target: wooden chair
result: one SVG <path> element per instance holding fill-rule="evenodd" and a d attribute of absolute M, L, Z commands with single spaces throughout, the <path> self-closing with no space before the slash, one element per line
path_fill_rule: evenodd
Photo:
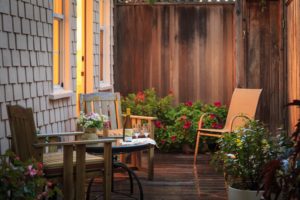
<path fill-rule="evenodd" d="M 198 125 L 197 135 L 194 156 L 194 165 L 196 165 L 197 156 L 199 148 L 200 136 L 218 137 L 222 137 L 222 134 L 233 131 L 236 128 L 241 126 L 245 124 L 245 117 L 247 118 L 254 119 L 259 99 L 262 89 L 244 89 L 236 88 L 233 93 L 226 120 L 225 125 L 223 129 L 203 129 L 202 124 L 204 117 L 212 113 L 206 113 L 201 116 Z"/>
<path fill-rule="evenodd" d="M 120 93 L 100 92 L 95 93 L 85 94 L 80 94 L 80 111 L 87 113 L 91 112 L 95 112 L 99 114 L 103 114 L 108 116 L 111 123 L 112 130 L 108 132 L 117 132 L 122 133 L 121 129 L 123 128 L 123 122 L 122 117 Z M 149 128 L 150 133 L 149 137 L 154 139 L 154 121 L 157 119 L 154 117 L 131 115 L 132 125 L 140 124 L 147 122 Z M 154 148 L 151 148 L 148 153 L 148 179 L 153 181 L 154 171 Z M 136 156 L 132 156 L 132 165 L 138 168 L 141 168 L 141 155 Z"/>
<path fill-rule="evenodd" d="M 71 133 L 51 134 L 41 134 L 37 135 L 33 117 L 32 109 L 23 107 L 16 105 L 13 106 L 7 105 L 9 120 L 11 130 L 12 150 L 24 161 L 31 158 L 34 158 L 39 161 L 43 162 L 45 176 L 48 178 L 62 178 L 63 182 L 63 191 L 64 199 L 70 200 L 75 198 L 79 200 L 85 199 L 85 178 L 91 175 L 102 174 L 104 168 L 104 180 L 103 184 L 104 188 L 104 199 L 109 200 L 111 196 L 111 173 L 112 153 L 111 144 L 114 140 L 110 139 L 78 141 L 68 142 L 41 142 L 48 138 L 60 136 L 74 136 L 79 138 L 82 133 L 78 132 Z M 105 152 L 103 157 L 90 155 L 85 152 L 86 145 L 91 144 L 100 143 L 104 143 L 104 150 Z M 58 146 L 62 146 L 63 152 L 44 153 L 44 147 L 53 145 Z M 75 179 L 75 189 L 74 186 L 74 177 Z M 77 151 L 73 151 L 74 148 Z M 76 196 L 74 193 L 76 190 Z"/>

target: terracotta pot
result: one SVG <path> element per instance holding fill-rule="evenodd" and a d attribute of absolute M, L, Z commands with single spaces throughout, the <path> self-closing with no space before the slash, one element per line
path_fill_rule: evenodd
<path fill-rule="evenodd" d="M 233 188 L 229 186 L 228 189 L 228 200 L 260 200 L 262 198 L 263 192 L 264 191 L 259 191 L 259 192 L 251 190 L 242 190 Z"/>

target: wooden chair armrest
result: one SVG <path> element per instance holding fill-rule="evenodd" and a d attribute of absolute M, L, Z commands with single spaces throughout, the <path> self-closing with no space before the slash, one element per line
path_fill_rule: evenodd
<path fill-rule="evenodd" d="M 236 119 L 240 118 L 244 118 L 244 119 L 248 120 L 252 119 L 250 117 L 244 114 L 240 114 L 233 116 L 230 120 L 230 131 L 232 131 L 233 126 Z"/>
<path fill-rule="evenodd" d="M 75 145 L 85 145 L 101 143 L 111 143 L 117 141 L 114 139 L 100 139 L 96 140 L 82 140 L 78 141 L 64 142 L 57 142 L 41 143 L 36 143 L 32 145 L 35 147 L 39 147 L 54 146 L 58 146 Z"/>
<path fill-rule="evenodd" d="M 84 132 L 61 132 L 63 133 L 58 133 L 42 134 L 37 134 L 38 139 L 39 138 L 50 137 L 55 137 L 70 136 L 75 136 L 84 134 Z"/>
<path fill-rule="evenodd" d="M 133 119 L 149 120 L 155 120 L 158 118 L 156 117 L 147 116 L 135 115 L 130 115 L 130 118 Z M 126 117 L 126 114 L 122 114 L 122 117 Z"/>
<path fill-rule="evenodd" d="M 153 121 L 157 119 L 157 117 L 146 116 L 132 115 L 129 117 L 133 119 L 150 120 Z"/>

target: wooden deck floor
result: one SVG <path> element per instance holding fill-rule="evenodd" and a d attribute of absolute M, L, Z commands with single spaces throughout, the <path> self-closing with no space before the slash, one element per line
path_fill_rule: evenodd
<path fill-rule="evenodd" d="M 200 200 L 223 200 L 227 199 L 223 175 L 220 173 L 216 173 L 213 168 L 209 164 L 210 155 L 200 155 L 196 169 L 193 168 L 193 155 L 175 154 L 168 154 L 156 153 L 155 158 L 155 177 L 153 181 L 149 181 L 146 179 L 147 175 L 145 171 L 138 171 L 137 174 L 141 181 L 143 187 L 145 200 Z M 128 187 L 129 181 L 123 180 L 121 181 L 115 181 L 115 189 L 118 190 L 125 191 Z M 92 196 L 99 196 L 100 194 L 98 190 L 100 183 L 96 181 L 96 182 L 93 186 Z M 122 199 L 131 199 L 127 197 L 113 193 L 113 200 Z M 137 200 L 139 192 L 135 183 L 134 196 Z"/>

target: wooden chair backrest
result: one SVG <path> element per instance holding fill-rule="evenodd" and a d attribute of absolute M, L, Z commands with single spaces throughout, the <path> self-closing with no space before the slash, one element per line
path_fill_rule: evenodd
<path fill-rule="evenodd" d="M 225 125 L 225 128 L 229 128 L 230 130 L 230 126 L 234 131 L 234 129 L 241 126 L 245 124 L 245 120 L 241 118 L 237 118 L 234 122 L 235 123 L 231 124 L 232 119 L 237 116 L 240 115 L 244 115 L 251 119 L 254 119 L 255 117 L 256 112 L 259 99 L 260 95 L 261 95 L 262 89 L 246 89 L 236 88 L 233 93 L 231 100 Z"/>
<path fill-rule="evenodd" d="M 34 121 L 32 109 L 30 108 L 25 108 L 18 105 L 7 105 L 7 107 L 9 122 L 11 131 L 12 141 L 12 149 L 20 158 L 20 159 L 24 161 L 30 159 L 30 158 L 34 158 L 38 159 L 42 153 L 42 150 L 34 148 L 33 145 L 37 140 L 36 133 L 36 129 Z"/>
<path fill-rule="evenodd" d="M 80 111 L 81 111 L 85 113 L 95 112 L 93 113 L 103 114 L 108 116 L 111 123 L 111 128 L 114 129 L 119 129 L 123 127 L 122 122 L 122 117 L 121 104 L 120 93 L 101 92 L 97 92 L 97 93 L 84 94 L 80 94 Z"/>

